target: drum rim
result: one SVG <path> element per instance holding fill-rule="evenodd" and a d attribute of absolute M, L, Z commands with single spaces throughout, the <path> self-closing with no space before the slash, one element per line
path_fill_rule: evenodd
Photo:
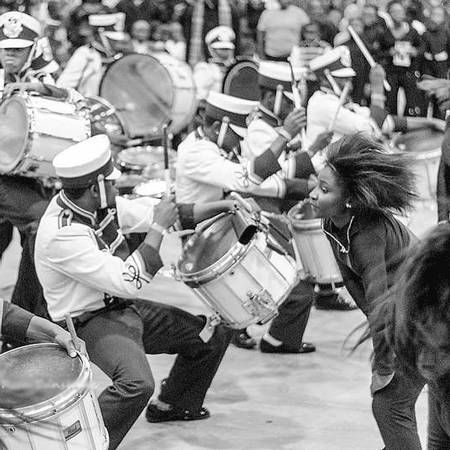
<path fill-rule="evenodd" d="M 15 101 L 20 104 L 21 104 L 24 110 L 26 122 L 25 139 L 23 147 L 20 154 L 14 161 L 14 162 L 7 166 L 9 168 L 5 171 L 0 170 L 0 174 L 14 174 L 20 166 L 22 161 L 26 158 L 30 151 L 31 144 L 33 137 L 33 124 L 34 120 L 33 107 L 30 100 L 31 95 L 25 92 L 20 94 L 15 94 L 8 98 L 4 100 L 1 105 L 7 104 L 5 103 Z"/>
<path fill-rule="evenodd" d="M 257 243 L 257 237 L 260 232 L 257 232 L 252 238 L 250 242 L 246 245 L 237 242 L 219 259 L 208 267 L 199 271 L 188 273 L 182 271 L 180 267 L 182 262 L 181 257 L 177 264 L 177 271 L 178 275 L 183 282 L 191 286 L 198 286 L 203 285 L 220 278 L 229 270 L 241 262 L 244 258 Z M 186 244 L 187 246 L 190 239 Z"/>
<path fill-rule="evenodd" d="M 227 90 L 229 93 L 229 83 L 227 83 L 230 75 L 236 71 L 236 67 L 241 66 L 241 65 L 245 67 L 246 66 L 255 68 L 256 72 L 258 71 L 258 63 L 252 59 L 250 58 L 248 59 L 242 59 L 238 60 L 231 65 L 228 69 L 224 76 L 222 84 L 222 92 L 226 94 L 227 94 Z"/>
<path fill-rule="evenodd" d="M 62 411 L 70 407 L 82 399 L 89 391 L 92 375 L 88 359 L 78 352 L 77 356 L 81 361 L 81 369 L 77 379 L 73 384 L 55 396 L 41 402 L 23 407 L 15 408 L 16 414 L 12 414 L 8 410 L 0 408 L 0 417 L 2 421 L 11 424 L 22 422 L 21 417 L 31 421 L 40 421 L 56 415 Z M 61 348 L 58 344 L 50 343 L 27 344 L 26 348 L 34 347 L 34 349 L 43 348 Z M 18 352 L 24 347 L 19 347 L 4 354 L 10 354 L 13 352 Z"/>
<path fill-rule="evenodd" d="M 123 55 L 119 58 L 108 65 L 103 74 L 101 79 L 98 91 L 100 97 L 105 98 L 102 94 L 102 89 L 107 75 L 113 66 L 121 60 L 130 56 L 135 56 L 137 55 L 145 58 L 149 58 L 158 62 L 159 65 L 164 69 L 168 76 L 172 82 L 172 79 L 169 71 L 162 63 L 162 62 L 152 55 L 138 53 L 136 52 L 132 52 Z M 131 135 L 128 131 L 126 126 L 123 126 L 127 121 L 121 118 L 121 114 L 120 111 L 117 111 L 117 115 L 119 118 L 122 124 L 124 132 L 126 135 L 132 138 L 138 137 L 140 135 Z M 174 95 L 170 103 L 170 110 L 172 110 L 175 99 Z M 165 122 L 164 121 L 156 127 L 160 131 Z M 152 135 L 159 136 L 158 131 L 154 133 L 148 133 Z M 170 116 L 169 116 L 166 121 L 170 120 Z M 110 101 L 106 99 L 108 102 Z"/>

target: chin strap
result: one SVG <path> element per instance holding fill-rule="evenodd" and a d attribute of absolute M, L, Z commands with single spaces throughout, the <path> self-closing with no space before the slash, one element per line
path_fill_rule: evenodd
<path fill-rule="evenodd" d="M 221 126 L 219 132 L 217 142 L 217 147 L 222 148 L 224 141 L 228 128 L 230 120 L 227 116 L 224 116 L 222 120 Z"/>
<path fill-rule="evenodd" d="M 105 178 L 103 174 L 99 174 L 97 178 L 98 188 L 99 186 L 100 202 L 100 208 L 102 209 L 107 208 L 106 188 L 105 187 L 104 178 Z"/>
<path fill-rule="evenodd" d="M 282 85 L 278 85 L 277 88 L 276 93 L 273 110 L 274 115 L 278 117 L 280 113 L 282 100 L 283 92 L 283 87 Z"/>

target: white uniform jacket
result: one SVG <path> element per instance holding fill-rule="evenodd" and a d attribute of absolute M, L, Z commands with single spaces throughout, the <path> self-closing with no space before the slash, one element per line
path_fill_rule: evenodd
<path fill-rule="evenodd" d="M 285 184 L 281 177 L 275 174 L 280 168 L 273 154 L 270 150 L 254 161 L 249 161 L 242 159 L 240 163 L 233 162 L 223 156 L 218 146 L 204 137 L 202 130 L 198 129 L 192 133 L 179 145 L 176 170 L 176 192 L 177 202 L 186 203 L 215 201 L 224 198 L 224 191 L 234 191 L 271 197 L 284 198 L 286 190 Z"/>
<path fill-rule="evenodd" d="M 82 209 L 69 200 L 62 190 L 50 203 L 39 224 L 35 247 L 35 261 L 38 277 L 42 285 L 51 318 L 55 321 L 62 321 L 66 312 L 75 317 L 85 312 L 97 310 L 105 306 L 105 294 L 111 297 L 147 299 L 151 297 L 152 279 L 162 265 L 158 251 L 143 242 L 125 261 L 113 254 L 123 236 L 119 233 L 117 239 L 109 246 L 105 244 L 97 223 L 96 215 Z M 117 197 L 117 216 L 119 225 L 124 233 L 137 232 L 147 232 L 152 222 L 153 208 L 141 198 L 135 201 Z"/>
<path fill-rule="evenodd" d="M 89 97 L 99 95 L 99 88 L 103 73 L 101 53 L 90 45 L 85 45 L 76 49 L 57 81 L 57 86 L 65 88 L 71 88 L 75 89 L 83 95 Z"/>
<path fill-rule="evenodd" d="M 253 160 L 270 148 L 279 135 L 277 129 L 282 127 L 282 122 L 271 112 L 261 105 L 259 105 L 257 114 L 253 120 L 249 124 L 245 141 L 242 152 L 243 156 L 249 160 Z M 284 179 L 303 178 L 307 178 L 310 172 L 305 174 L 305 169 L 309 169 L 311 165 L 309 157 L 306 152 L 292 152 L 286 153 L 284 150 L 278 159 L 281 169 L 279 176 Z"/>

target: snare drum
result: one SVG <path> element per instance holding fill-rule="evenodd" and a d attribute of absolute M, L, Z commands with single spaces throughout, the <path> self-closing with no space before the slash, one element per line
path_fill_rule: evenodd
<path fill-rule="evenodd" d="M 187 285 L 193 289 L 197 296 L 229 326 L 236 329 L 240 329 L 255 323 L 264 323 L 276 316 L 279 306 L 287 297 L 298 281 L 296 261 L 284 251 L 281 246 L 270 244 L 275 242 L 273 237 L 259 230 L 251 236 L 246 235 L 246 243 L 239 243 L 238 231 L 242 231 L 242 226 L 235 223 L 231 214 L 225 214 L 200 233 L 195 233 L 184 246 L 183 254 L 178 264 L 177 269 L 180 279 Z"/>
<path fill-rule="evenodd" d="M 288 211 L 288 216 L 293 228 L 294 238 L 303 267 L 304 277 L 310 280 L 317 285 L 318 290 L 325 291 L 329 290 L 334 291 L 335 289 L 343 286 L 343 282 L 342 277 L 330 244 L 323 231 L 321 225 L 321 219 L 305 217 L 311 217 L 307 208 L 307 204 L 302 205 L 296 205 Z"/>
<path fill-rule="evenodd" d="M 253 101 L 259 101 L 260 93 L 258 85 L 258 64 L 252 59 L 240 59 L 228 68 L 227 72 L 224 77 L 222 90 L 225 94 Z"/>
<path fill-rule="evenodd" d="M 401 151 L 406 152 L 413 160 L 413 167 L 416 177 L 416 185 L 418 194 L 421 200 L 436 200 L 437 178 L 441 154 L 441 147 L 444 135 L 442 132 L 430 129 L 423 129 L 412 131 L 401 135 L 394 140 L 393 145 Z"/>
<path fill-rule="evenodd" d="M 52 162 L 55 156 L 68 147 L 89 137 L 91 133 L 89 117 L 87 109 L 66 101 L 50 98 L 26 94 L 16 94 L 4 100 L 0 106 L 0 173 L 9 175 L 18 174 L 29 177 L 56 177 Z"/>
<path fill-rule="evenodd" d="M 0 356 L 0 363 L 5 375 L 17 385 L 33 388 L 32 399 L 27 396 L 13 404 L 14 412 L 0 408 L 0 443 L 3 442 L 8 450 L 44 449 L 49 450 L 99 450 L 108 448 L 109 438 L 101 414 L 97 400 L 90 386 L 92 375 L 88 360 L 82 356 L 70 358 L 64 350 L 55 344 L 35 344 L 12 350 Z M 11 395 L 4 383 L 0 388 L 0 396 L 4 399 Z"/>
<path fill-rule="evenodd" d="M 162 128 L 170 119 L 169 132 L 176 134 L 191 122 L 194 116 L 197 106 L 195 87 L 192 71 L 188 65 L 167 55 L 154 56 L 138 54 L 128 54 L 111 64 L 106 71 L 100 84 L 100 95 L 115 106 L 117 113 L 123 124 L 127 135 L 131 138 L 150 135 L 155 137 L 162 137 Z"/>
<path fill-rule="evenodd" d="M 140 183 L 134 187 L 133 192 L 136 196 L 141 197 L 151 197 L 157 199 L 161 199 L 164 194 L 165 194 L 166 190 L 166 184 L 164 180 L 160 179 L 153 179 Z"/>

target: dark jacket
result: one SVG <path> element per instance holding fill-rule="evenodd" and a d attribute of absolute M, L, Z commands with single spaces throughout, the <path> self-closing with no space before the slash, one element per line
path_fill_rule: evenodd
<path fill-rule="evenodd" d="M 442 154 L 439 168 L 437 185 L 438 221 L 446 220 L 450 220 L 450 115 L 447 119 L 447 126 L 442 145 Z"/>

